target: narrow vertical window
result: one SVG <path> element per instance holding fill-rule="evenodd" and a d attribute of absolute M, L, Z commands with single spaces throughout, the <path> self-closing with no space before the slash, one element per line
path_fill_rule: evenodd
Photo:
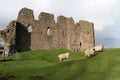
<path fill-rule="evenodd" d="M 80 41 L 80 46 L 81 48 L 82 44 Z"/>
<path fill-rule="evenodd" d="M 0 38 L 0 49 L 4 49 L 4 42 L 3 38 Z"/>
<path fill-rule="evenodd" d="M 32 26 L 30 24 L 28 27 L 28 32 L 31 33 L 32 31 Z"/>
<path fill-rule="evenodd" d="M 49 26 L 47 29 L 47 36 L 50 36 L 51 34 L 51 30 Z"/>

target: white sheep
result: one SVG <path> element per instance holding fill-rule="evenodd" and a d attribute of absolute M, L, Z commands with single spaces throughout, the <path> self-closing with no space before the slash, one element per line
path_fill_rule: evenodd
<path fill-rule="evenodd" d="M 95 55 L 95 49 L 93 48 L 89 49 L 88 48 L 85 52 L 85 57 L 90 57 L 94 55 Z"/>
<path fill-rule="evenodd" d="M 60 63 L 64 60 L 67 60 L 69 58 L 70 54 L 68 51 L 67 53 L 59 54 L 58 56 Z"/>
<path fill-rule="evenodd" d="M 95 51 L 95 52 L 99 52 L 103 51 L 104 47 L 103 45 L 98 45 L 100 46 L 96 46 L 94 47 Z"/>

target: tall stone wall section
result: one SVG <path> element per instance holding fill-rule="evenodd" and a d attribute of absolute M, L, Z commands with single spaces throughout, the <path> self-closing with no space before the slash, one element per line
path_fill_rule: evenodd
<path fill-rule="evenodd" d="M 4 42 L 4 49 L 3 53 L 5 50 L 9 50 L 9 53 L 14 53 L 15 51 L 16 35 L 16 21 L 11 21 L 8 25 L 6 29 L 5 30 L 1 30 L 0 33 L 0 37 L 4 40 L 3 44 Z M 10 44 L 10 45 L 9 46 L 9 44 Z"/>
<path fill-rule="evenodd" d="M 91 47 L 94 47 L 94 24 L 90 22 L 86 21 L 79 21 L 78 23 L 74 23 L 74 20 L 70 17 L 58 16 L 57 18 L 57 22 L 55 22 L 54 17 L 54 15 L 49 13 L 41 12 L 39 16 L 38 15 L 38 20 L 35 20 L 34 17 L 32 9 L 22 8 L 18 14 L 18 16 L 16 22 L 16 26 L 12 26 L 15 27 L 14 31 L 16 32 L 15 36 L 16 36 L 15 38 L 16 42 L 15 40 L 16 49 L 20 51 L 28 50 L 32 50 L 49 49 L 57 49 L 59 48 L 66 49 L 74 51 L 83 51 Z M 30 31 L 29 33 L 28 29 L 31 25 L 32 29 L 31 33 Z M 9 26 L 8 27 L 9 29 Z"/>
<path fill-rule="evenodd" d="M 80 26 L 80 31 L 81 29 L 80 34 L 80 38 L 81 46 L 81 50 L 84 50 L 92 47 L 96 44 L 93 43 L 95 43 L 94 36 L 94 24 L 91 22 L 85 21 L 81 21 L 79 22 Z"/>
<path fill-rule="evenodd" d="M 6 29 L 5 30 L 1 30 L 0 33 L 0 37 L 4 39 L 3 40 L 9 44 L 9 43 L 13 45 L 15 45 L 15 41 L 16 33 L 16 21 L 11 21 L 8 25 Z"/>

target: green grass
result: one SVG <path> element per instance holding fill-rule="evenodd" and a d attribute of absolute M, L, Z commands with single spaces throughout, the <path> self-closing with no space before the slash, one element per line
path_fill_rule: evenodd
<path fill-rule="evenodd" d="M 112 49 L 106 50 L 91 58 L 87 58 L 87 60 L 84 56 L 84 53 L 80 52 L 73 52 L 66 50 L 61 49 L 59 50 L 43 50 L 29 51 L 15 54 L 15 55 L 10 56 L 4 61 L 0 60 L 0 80 L 4 77 L 9 75 L 13 75 L 14 77 L 10 79 L 12 80 L 120 80 L 120 49 Z M 70 58 L 66 61 L 60 64 L 57 56 L 61 53 L 65 53 L 63 52 L 70 52 Z"/>

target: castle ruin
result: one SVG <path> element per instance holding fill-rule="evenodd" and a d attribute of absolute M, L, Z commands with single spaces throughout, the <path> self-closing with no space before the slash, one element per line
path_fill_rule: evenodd
<path fill-rule="evenodd" d="M 18 16 L 16 20 L 10 22 L 6 29 L 1 31 L 0 30 L 0 35 L 6 43 L 12 44 L 11 45 L 11 50 L 15 49 L 18 51 L 35 50 L 41 50 L 46 49 L 44 50 L 51 49 L 65 49 L 73 51 L 83 51 L 91 47 L 94 47 L 95 43 L 94 38 L 94 25 L 92 22 L 84 21 L 82 20 L 77 23 L 75 23 L 71 16 L 69 19 L 68 17 L 60 16 L 57 17 L 57 22 L 55 22 L 54 17 L 54 15 L 49 13 L 41 12 L 39 16 L 38 15 L 38 20 L 36 20 L 34 19 L 33 10 L 26 8 L 22 8 L 18 14 Z M 29 32 L 28 28 L 31 28 L 31 32 Z"/>

